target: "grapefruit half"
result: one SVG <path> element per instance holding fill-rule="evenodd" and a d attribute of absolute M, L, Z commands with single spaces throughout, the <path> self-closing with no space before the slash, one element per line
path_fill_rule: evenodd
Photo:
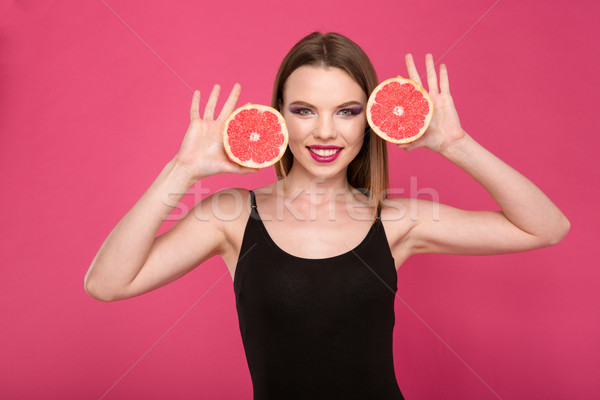
<path fill-rule="evenodd" d="M 267 106 L 255 104 L 248 104 L 233 111 L 226 121 L 224 128 L 223 139 L 225 150 L 231 160 L 242 166 L 253 168 L 264 168 L 274 164 L 282 157 L 288 144 L 288 133 L 284 118 L 276 109 Z"/>
<path fill-rule="evenodd" d="M 409 143 L 416 140 L 424 134 L 431 120 L 433 113 L 433 104 L 426 90 L 418 83 L 409 79 L 398 77 L 382 81 L 372 92 L 367 103 L 367 120 L 374 132 L 385 140 L 398 144 Z"/>

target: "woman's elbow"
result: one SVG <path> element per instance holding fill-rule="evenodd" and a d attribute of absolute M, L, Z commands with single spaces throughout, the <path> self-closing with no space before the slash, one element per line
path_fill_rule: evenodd
<path fill-rule="evenodd" d="M 562 241 L 569 231 L 571 225 L 569 220 L 563 215 L 560 221 L 556 225 L 553 230 L 551 229 L 546 240 L 547 240 L 547 246 L 552 246 L 557 244 Z"/>
<path fill-rule="evenodd" d="M 107 295 L 107 293 L 100 290 L 93 280 L 85 279 L 84 282 L 84 289 L 87 294 L 93 298 L 100 301 L 105 302 L 111 302 L 117 299 L 113 296 Z"/>

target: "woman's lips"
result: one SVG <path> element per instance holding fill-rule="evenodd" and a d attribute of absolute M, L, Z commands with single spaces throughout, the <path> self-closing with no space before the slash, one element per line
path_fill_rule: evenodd
<path fill-rule="evenodd" d="M 326 163 L 334 161 L 338 157 L 342 150 L 342 148 L 337 146 L 332 146 L 312 145 L 307 147 L 311 156 L 317 161 L 322 163 Z"/>

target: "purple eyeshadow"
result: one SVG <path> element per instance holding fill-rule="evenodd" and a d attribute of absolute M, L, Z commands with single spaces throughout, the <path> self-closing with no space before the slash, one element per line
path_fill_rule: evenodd
<path fill-rule="evenodd" d="M 312 114 L 313 110 L 311 108 L 304 105 L 294 104 L 293 104 L 289 106 L 289 111 L 293 113 L 298 113 L 302 110 L 309 110 Z M 341 110 L 349 110 L 351 111 L 353 115 L 357 115 L 363 112 L 363 105 L 352 105 L 350 106 L 345 107 Z"/>
<path fill-rule="evenodd" d="M 355 106 L 350 106 L 345 108 L 351 110 L 353 114 L 360 114 L 362 112 L 363 108 L 361 105 L 353 105 Z"/>
<path fill-rule="evenodd" d="M 299 111 L 300 110 L 305 109 L 309 109 L 305 106 L 301 105 L 290 105 L 289 108 L 290 112 L 295 113 Z"/>

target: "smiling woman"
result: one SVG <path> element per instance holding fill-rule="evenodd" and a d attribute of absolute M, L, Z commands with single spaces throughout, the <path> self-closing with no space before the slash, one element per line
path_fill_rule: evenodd
<path fill-rule="evenodd" d="M 311 67 L 313 71 L 320 69 L 328 70 L 331 77 L 345 73 L 340 83 L 347 86 L 349 80 L 361 89 L 360 99 L 335 105 L 343 113 L 364 116 L 363 112 L 368 96 L 378 84 L 377 74 L 367 55 L 358 45 L 341 35 L 333 33 L 326 34 L 314 33 L 301 40 L 291 49 L 282 62 L 276 77 L 274 85 L 271 106 L 284 113 L 284 96 L 290 84 L 290 76 Z M 364 135 L 365 139 L 357 157 L 353 157 L 347 169 L 348 182 L 353 188 L 366 189 L 371 207 L 380 208 L 382 199 L 389 188 L 389 181 L 386 143 L 379 136 L 367 134 L 370 130 L 364 118 L 360 117 L 365 123 Z M 282 178 L 290 172 L 294 158 L 290 148 L 276 165 L 277 177 Z M 312 87 L 321 91 L 320 102 L 337 92 L 337 88 L 333 87 L 334 82 L 330 79 L 327 83 L 329 91 L 323 90 L 316 85 Z M 299 101 L 299 105 L 309 106 L 304 113 L 314 111 L 314 106 Z M 352 106 L 349 111 L 343 110 L 346 106 Z M 296 103 L 290 102 L 290 107 Z M 327 80 L 325 74 L 322 79 Z"/>
<path fill-rule="evenodd" d="M 366 94 L 358 84 L 344 71 L 338 68 L 315 66 L 302 66 L 295 70 L 287 79 L 281 106 L 283 115 L 291 133 L 288 150 L 296 164 L 287 174 L 297 173 L 301 170 L 310 170 L 310 176 L 330 180 L 335 179 L 345 184 L 348 166 L 356 157 L 363 146 L 366 124 L 366 120 L 363 111 L 366 100 Z"/>
<path fill-rule="evenodd" d="M 283 60 L 275 82 L 271 104 L 283 114 L 289 130 L 289 148 L 276 166 L 278 181 L 253 190 L 226 189 L 202 200 L 172 228 L 156 238 L 157 231 L 181 198 L 200 179 L 224 172 L 247 173 L 254 170 L 232 163 L 224 152 L 221 136 L 225 120 L 233 111 L 242 87 L 236 83 L 217 119 L 214 112 L 221 88 L 216 84 L 200 118 L 200 93 L 196 91 L 192 99 L 190 124 L 180 150 L 144 195 L 111 232 L 92 263 L 85 278 L 85 288 L 92 297 L 104 301 L 120 300 L 143 294 L 179 278 L 212 256 L 220 255 L 232 274 L 241 335 L 253 384 L 254 399 L 404 399 L 395 377 L 393 354 L 394 303 L 397 286 L 396 270 L 407 258 L 418 253 L 495 254 L 529 250 L 558 243 L 569 230 L 569 220 L 533 183 L 482 147 L 462 129 L 450 94 L 447 67 L 441 64 L 438 80 L 431 54 L 426 56 L 427 82 L 435 113 L 424 135 L 412 143 L 399 145 L 407 150 L 423 147 L 440 154 L 470 175 L 487 190 L 503 211 L 467 211 L 423 200 L 386 197 L 388 179 L 386 142 L 369 130 L 364 113 L 368 96 L 377 84 L 376 74 L 367 56 L 353 41 L 337 33 L 313 33 L 297 43 Z M 409 78 L 421 83 L 411 55 L 405 56 Z M 241 200 L 246 206 L 237 218 L 218 218 L 223 213 L 235 214 Z M 164 203 L 165 198 L 176 198 L 173 203 Z M 431 220 L 434 207 L 438 217 Z"/>

